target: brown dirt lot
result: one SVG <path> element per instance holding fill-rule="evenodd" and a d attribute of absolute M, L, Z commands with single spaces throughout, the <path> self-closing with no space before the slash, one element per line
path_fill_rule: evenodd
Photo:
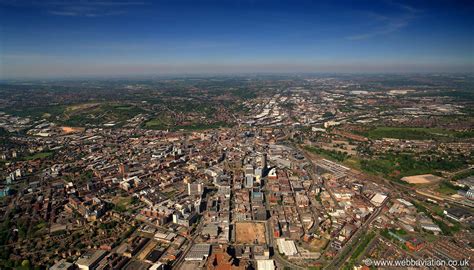
<path fill-rule="evenodd" d="M 74 133 L 81 132 L 85 130 L 84 128 L 80 128 L 74 127 L 62 126 L 64 127 L 61 127 L 63 133 L 67 134 L 72 133 Z"/>
<path fill-rule="evenodd" d="M 237 223 L 236 224 L 236 242 L 243 244 L 255 244 L 253 243 L 261 244 L 265 244 L 265 225 L 262 223 L 243 222 L 239 222 Z"/>
<path fill-rule="evenodd" d="M 440 177 L 430 174 L 425 174 L 423 175 L 417 175 L 404 177 L 400 180 L 407 182 L 411 184 L 431 184 L 439 182 L 444 178 Z"/>

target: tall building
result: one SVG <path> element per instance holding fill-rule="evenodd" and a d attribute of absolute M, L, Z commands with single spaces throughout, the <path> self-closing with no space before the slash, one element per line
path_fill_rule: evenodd
<path fill-rule="evenodd" d="M 202 183 L 188 183 L 187 186 L 188 195 L 191 196 L 200 195 L 198 196 L 202 195 L 204 190 L 203 185 Z"/>
<path fill-rule="evenodd" d="M 253 175 L 246 175 L 245 180 L 245 188 L 251 188 L 253 187 L 254 179 Z"/>

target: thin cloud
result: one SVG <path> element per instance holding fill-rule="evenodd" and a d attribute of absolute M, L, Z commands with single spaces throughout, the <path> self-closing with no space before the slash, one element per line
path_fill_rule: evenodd
<path fill-rule="evenodd" d="M 403 11 L 401 14 L 393 15 L 387 15 L 375 13 L 368 13 L 368 17 L 372 18 L 378 23 L 378 27 L 367 32 L 349 36 L 346 37 L 346 39 L 351 40 L 362 40 L 372 38 L 377 36 L 386 35 L 396 32 L 408 26 L 417 16 L 421 11 L 408 5 L 396 3 L 391 1 L 387 1 L 390 5 L 394 6 Z"/>
<path fill-rule="evenodd" d="M 409 5 L 403 4 L 404 3 L 395 2 L 391 0 L 386 0 L 386 2 L 390 5 L 397 7 L 406 11 L 410 13 L 418 13 L 422 11 Z"/>
<path fill-rule="evenodd" d="M 387 23 L 377 30 L 372 31 L 367 33 L 360 34 L 347 37 L 347 39 L 352 40 L 361 40 L 370 38 L 381 35 L 386 35 L 397 31 L 407 26 L 412 19 L 413 18 L 404 18 L 400 19 L 390 19 Z"/>
<path fill-rule="evenodd" d="M 78 5 L 85 6 L 136 6 L 145 5 L 149 3 L 144 1 L 87 1 L 75 0 L 53 1 L 29 0 L 0 0 L 0 4 L 4 5 L 15 6 L 80 6 Z"/>
<path fill-rule="evenodd" d="M 60 16 L 78 16 L 79 14 L 77 12 L 65 11 L 49 11 L 50 14 Z"/>
<path fill-rule="evenodd" d="M 108 11 L 92 10 L 92 12 L 82 12 L 62 10 L 51 10 L 47 12 L 52 15 L 60 16 L 81 17 L 98 17 L 113 16 L 125 14 L 126 12 L 122 10 L 120 11 Z"/>
<path fill-rule="evenodd" d="M 38 1 L 32 0 L 30 1 L 0 0 L 0 5 L 23 7 L 34 7 L 45 10 L 48 13 L 55 16 L 80 17 L 96 17 L 122 15 L 126 13 L 125 8 L 130 8 L 142 6 L 148 4 L 148 2 L 140 1 L 80 1 L 76 0 L 54 1 Z"/>

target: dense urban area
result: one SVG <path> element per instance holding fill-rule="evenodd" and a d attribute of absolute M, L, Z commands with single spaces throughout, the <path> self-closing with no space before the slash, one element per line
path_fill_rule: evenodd
<path fill-rule="evenodd" d="M 474 264 L 474 154 L 474 76 L 462 74 L 386 75 L 301 75 L 226 76 L 44 81 L 2 81 L 0 88 L 0 269 L 190 269 L 374 269 L 376 260 L 425 259 L 455 262 L 454 269 L 471 269 Z"/>

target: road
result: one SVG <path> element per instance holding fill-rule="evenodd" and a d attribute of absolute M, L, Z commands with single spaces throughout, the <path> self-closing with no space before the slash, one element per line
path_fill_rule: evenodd
<path fill-rule="evenodd" d="M 284 267 L 288 267 L 291 269 L 297 269 L 306 270 L 306 268 L 297 265 L 287 260 L 280 255 L 277 248 L 273 234 L 273 228 L 271 224 L 270 220 L 265 221 L 265 222 L 266 239 L 269 247 L 274 249 L 273 250 L 273 256 L 272 258 L 276 261 L 277 265 L 283 266 Z M 272 208 L 269 204 L 268 200 L 265 200 L 265 206 L 268 212 Z"/>
<path fill-rule="evenodd" d="M 388 197 L 382 205 L 375 210 L 375 211 L 354 234 L 348 241 L 344 246 L 344 248 L 336 255 L 331 264 L 325 269 L 339 269 L 347 259 L 353 253 L 354 249 L 363 237 L 362 233 L 368 230 L 371 223 L 378 217 L 382 210 L 386 205 L 389 200 Z"/>
<path fill-rule="evenodd" d="M 173 265 L 173 269 L 180 269 L 186 255 L 194 244 L 195 240 L 200 234 L 201 231 L 205 221 L 201 220 L 195 230 L 193 236 L 189 239 L 188 244 L 188 245 L 179 258 L 175 261 Z"/>
<path fill-rule="evenodd" d="M 331 263 L 327 267 L 327 269 L 339 269 L 350 255 L 352 254 L 354 248 L 363 237 L 361 237 L 362 232 L 366 231 L 370 225 L 381 212 L 381 211 L 385 206 L 388 201 L 388 197 L 382 205 L 375 210 L 369 218 L 369 219 L 365 221 L 363 225 L 356 231 L 344 246 L 342 250 L 338 253 Z M 298 150 L 302 152 L 307 160 L 309 160 L 312 166 L 312 169 L 314 168 L 313 157 L 308 154 L 305 150 L 300 147 L 297 147 Z M 338 203 L 334 196 L 330 188 L 323 183 L 326 190 L 329 194 L 332 200 L 336 203 Z M 313 170 L 309 170 L 308 171 L 311 177 L 316 179 Z"/>
<path fill-rule="evenodd" d="M 267 237 L 268 245 L 269 247 L 273 247 L 274 253 L 273 251 L 273 256 L 272 258 L 276 261 L 278 265 L 280 265 L 284 267 L 288 267 L 291 269 L 295 269 L 306 270 L 307 268 L 299 266 L 289 261 L 284 258 L 279 254 L 278 249 L 275 243 L 275 240 L 272 233 L 271 232 L 271 228 L 272 228 L 269 220 L 267 220 L 265 224 L 266 224 Z"/>

